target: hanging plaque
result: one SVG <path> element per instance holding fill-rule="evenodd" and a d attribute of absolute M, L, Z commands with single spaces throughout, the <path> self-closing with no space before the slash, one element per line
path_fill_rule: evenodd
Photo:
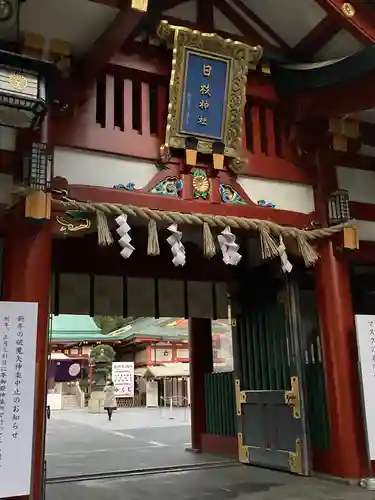
<path fill-rule="evenodd" d="M 240 42 L 222 38 L 215 34 L 208 34 L 182 27 L 171 25 L 162 20 L 157 34 L 173 46 L 173 54 L 165 144 L 167 148 L 185 149 L 188 138 L 195 138 L 197 152 L 210 154 L 215 152 L 215 144 L 223 144 L 223 154 L 238 160 L 242 157 L 242 124 L 246 95 L 246 88 L 248 68 L 257 64 L 263 54 L 260 46 L 251 47 Z"/>

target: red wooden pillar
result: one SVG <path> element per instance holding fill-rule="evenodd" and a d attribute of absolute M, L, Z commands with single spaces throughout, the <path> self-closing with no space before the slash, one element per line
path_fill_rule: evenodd
<path fill-rule="evenodd" d="M 191 412 L 191 436 L 192 450 L 197 452 L 201 451 L 201 435 L 205 432 L 206 426 L 205 391 L 205 374 L 213 371 L 212 337 L 211 334 L 211 320 L 202 318 L 189 318 L 189 325 L 190 368 L 190 390 Z"/>
<path fill-rule="evenodd" d="M 319 314 L 322 328 L 322 342 L 326 380 L 327 403 L 330 427 L 330 448 L 327 458 L 327 472 L 335 476 L 349 478 L 359 478 L 366 469 L 366 464 L 363 439 L 364 433 L 363 420 L 361 416 L 359 388 L 356 354 L 356 343 L 349 271 L 347 264 L 342 258 L 335 256 L 333 240 L 325 240 L 319 248 L 321 258 L 315 269 L 316 287 Z"/>
<path fill-rule="evenodd" d="M 4 300 L 20 302 L 38 302 L 38 315 L 36 361 L 36 384 L 34 434 L 33 478 L 32 489 L 32 497 L 36 500 L 40 497 L 44 458 L 44 449 L 46 377 L 48 340 L 49 297 L 50 293 L 51 269 L 52 229 L 50 222 L 27 221 L 22 213 L 14 214 L 10 217 L 8 228 L 5 238 L 4 269 Z"/>

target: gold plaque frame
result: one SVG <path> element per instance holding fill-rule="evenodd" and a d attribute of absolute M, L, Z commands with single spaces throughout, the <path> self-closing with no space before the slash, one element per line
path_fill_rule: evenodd
<path fill-rule="evenodd" d="M 246 87 L 248 70 L 250 66 L 254 67 L 262 57 L 263 53 L 261 46 L 249 46 L 241 42 L 223 38 L 216 34 L 204 33 L 184 27 L 171 25 L 166 21 L 161 21 L 158 30 L 158 36 L 173 46 L 173 54 L 169 93 L 169 101 L 165 142 L 167 148 L 185 149 L 185 136 L 179 135 L 178 129 L 181 97 L 182 99 L 184 65 L 186 49 L 197 50 L 226 58 L 231 60 L 231 70 L 224 138 L 225 149 L 224 155 L 237 159 L 241 159 L 243 153 L 242 146 L 242 135 L 243 117 L 246 100 Z M 208 140 L 198 139 L 197 151 L 201 153 L 212 154 L 212 142 Z"/>

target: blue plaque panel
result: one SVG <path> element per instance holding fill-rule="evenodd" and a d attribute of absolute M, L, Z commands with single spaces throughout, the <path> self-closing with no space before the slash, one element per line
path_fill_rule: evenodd
<path fill-rule="evenodd" d="M 181 93 L 180 114 L 178 131 L 180 135 L 200 137 L 210 140 L 224 142 L 225 128 L 227 112 L 229 83 L 231 64 L 229 59 L 197 51 L 186 49 L 184 72 Z"/>

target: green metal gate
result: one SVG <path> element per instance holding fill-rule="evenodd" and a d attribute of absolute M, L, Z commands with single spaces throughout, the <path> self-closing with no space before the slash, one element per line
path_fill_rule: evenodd
<path fill-rule="evenodd" d="M 234 373 L 232 372 L 224 372 L 210 373 L 206 374 L 205 381 L 206 417 L 206 431 L 208 434 L 232 437 L 236 436 L 236 413 Z"/>
<path fill-rule="evenodd" d="M 294 284 L 271 265 L 267 265 L 250 274 L 244 275 L 239 291 L 233 300 L 232 313 L 237 421 L 239 456 L 241 462 L 289 471 L 303 475 L 308 474 L 307 443 L 301 381 L 301 371 L 303 360 L 298 337 L 298 293 Z"/>

